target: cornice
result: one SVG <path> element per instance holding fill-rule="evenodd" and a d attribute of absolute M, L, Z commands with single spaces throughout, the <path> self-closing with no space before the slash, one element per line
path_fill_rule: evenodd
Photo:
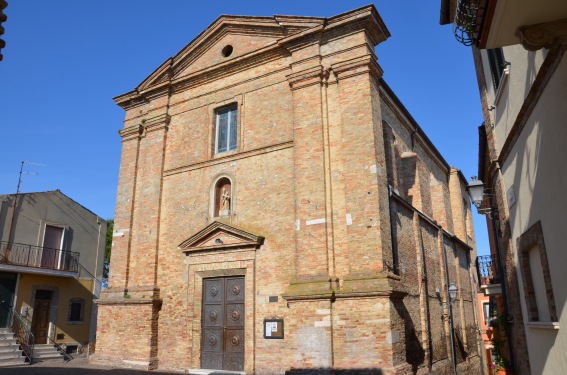
<path fill-rule="evenodd" d="M 122 142 L 140 138 L 143 133 L 144 127 L 140 124 L 135 124 L 137 125 L 130 126 L 125 128 L 118 131 L 119 134 L 122 138 Z"/>
<path fill-rule="evenodd" d="M 167 131 L 170 121 L 170 116 L 167 114 L 163 114 L 151 118 L 142 120 L 143 126 L 146 132 L 151 132 L 159 130 L 164 129 Z"/>
<path fill-rule="evenodd" d="M 385 24 L 376 9 L 373 5 L 369 5 L 344 13 L 329 18 L 325 28 L 327 30 L 349 24 L 359 25 L 360 29 L 365 29 L 371 41 L 375 46 L 386 40 L 391 35 Z"/>
<path fill-rule="evenodd" d="M 165 177 L 198 169 L 210 167 L 218 164 L 227 163 L 237 160 L 281 150 L 293 147 L 293 141 L 289 141 L 280 144 L 268 146 L 225 156 L 200 162 L 194 163 L 180 167 L 169 169 L 164 171 L 163 176 Z"/>
<path fill-rule="evenodd" d="M 197 252 L 225 250 L 230 249 L 257 249 L 264 243 L 264 237 L 248 232 L 236 227 L 223 223 L 219 221 L 215 221 L 204 228 L 183 242 L 177 248 L 186 254 Z M 203 244 L 219 235 L 221 233 L 234 238 L 239 239 L 239 242 L 223 244 L 207 245 L 203 245 Z"/>
<path fill-rule="evenodd" d="M 331 68 L 338 80 L 344 79 L 362 74 L 369 74 L 377 80 L 381 78 L 383 74 L 383 70 L 377 63 L 375 55 L 371 54 L 368 54 L 363 56 L 331 65 Z"/>
<path fill-rule="evenodd" d="M 288 80 L 291 90 L 295 90 L 309 86 L 314 85 L 321 84 L 326 75 L 328 76 L 328 72 L 320 65 L 319 65 L 297 72 L 292 73 L 286 76 Z"/>
<path fill-rule="evenodd" d="M 533 25 L 519 27 L 516 31 L 516 36 L 519 38 L 522 45 L 526 50 L 532 51 L 536 51 L 542 48 L 546 48 L 549 49 L 555 45 L 563 44 L 567 44 L 567 19 L 563 19 L 561 20 Z"/>

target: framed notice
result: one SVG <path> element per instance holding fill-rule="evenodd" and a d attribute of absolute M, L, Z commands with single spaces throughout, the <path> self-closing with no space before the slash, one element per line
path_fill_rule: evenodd
<path fill-rule="evenodd" d="M 264 339 L 284 339 L 284 319 L 264 319 Z"/>

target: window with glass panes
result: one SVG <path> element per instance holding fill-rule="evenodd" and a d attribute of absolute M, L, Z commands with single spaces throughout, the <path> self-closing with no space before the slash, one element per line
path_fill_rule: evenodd
<path fill-rule="evenodd" d="M 223 108 L 216 111 L 216 145 L 215 149 L 216 153 L 221 153 L 236 149 L 237 141 L 237 106 L 232 106 Z"/>

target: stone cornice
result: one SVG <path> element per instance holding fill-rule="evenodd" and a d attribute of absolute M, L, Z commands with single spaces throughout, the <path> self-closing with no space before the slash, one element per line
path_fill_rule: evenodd
<path fill-rule="evenodd" d="M 286 76 L 291 89 L 295 90 L 309 86 L 313 85 L 320 84 L 328 73 L 321 65 L 318 65 L 313 67 L 297 72 L 292 73 Z"/>
<path fill-rule="evenodd" d="M 130 126 L 120 130 L 118 132 L 122 138 L 122 142 L 129 141 L 127 140 L 137 139 L 142 135 L 144 128 L 141 124 L 137 124 L 137 125 Z"/>
<path fill-rule="evenodd" d="M 122 298 L 120 299 L 105 299 L 93 300 L 94 303 L 98 305 L 137 305 L 150 304 L 158 306 L 162 306 L 162 299 L 135 298 Z"/>
<path fill-rule="evenodd" d="M 224 223 L 219 221 L 215 221 L 204 228 L 180 244 L 177 248 L 186 254 L 205 251 L 220 251 L 228 249 L 257 249 L 264 243 L 264 237 L 245 231 L 241 229 Z M 221 234 L 231 238 L 232 241 L 227 243 L 220 242 L 219 244 L 207 245 L 208 242 L 216 237 L 218 239 Z"/>
<path fill-rule="evenodd" d="M 561 20 L 533 25 L 519 27 L 516 31 L 516 35 L 519 38 L 522 45 L 526 50 L 535 51 L 544 48 L 548 49 L 555 45 L 562 44 L 567 44 L 567 19 L 563 19 Z"/>
<path fill-rule="evenodd" d="M 368 54 L 366 55 L 349 60 L 340 62 L 332 65 L 331 68 L 333 72 L 339 81 L 344 79 L 362 74 L 370 74 L 374 79 L 378 80 L 382 77 L 383 71 L 376 61 L 376 57 L 372 54 Z"/>
<path fill-rule="evenodd" d="M 176 174 L 209 167 L 218 164 L 232 162 L 232 161 L 246 158 L 262 154 L 265 154 L 293 147 L 293 140 L 279 144 L 273 145 L 229 155 L 209 160 L 194 163 L 180 167 L 169 169 L 164 171 L 164 177 L 170 176 Z"/>
<path fill-rule="evenodd" d="M 167 131 L 170 121 L 170 116 L 167 114 L 163 114 L 151 118 L 142 120 L 143 126 L 146 132 L 151 132 L 159 130 L 164 129 Z"/>

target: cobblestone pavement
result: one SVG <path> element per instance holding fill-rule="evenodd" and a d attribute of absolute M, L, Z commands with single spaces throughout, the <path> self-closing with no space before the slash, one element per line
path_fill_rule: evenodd
<path fill-rule="evenodd" d="M 89 364 L 86 358 L 77 358 L 68 362 L 56 360 L 35 363 L 32 365 L 28 365 L 13 367 L 4 367 L 0 368 L 0 375 L 140 375 L 157 374 L 162 375 L 173 374 L 178 375 L 184 372 L 143 371 L 141 370 L 121 369 L 105 366 Z"/>

